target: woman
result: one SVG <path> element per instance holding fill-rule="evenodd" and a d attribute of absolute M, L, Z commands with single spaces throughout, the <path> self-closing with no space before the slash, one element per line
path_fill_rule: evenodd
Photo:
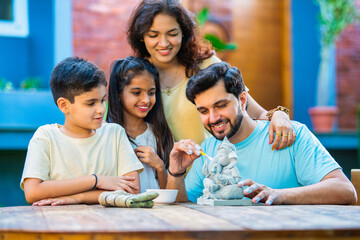
<path fill-rule="evenodd" d="M 204 140 L 207 134 L 200 120 L 199 114 L 193 104 L 187 100 L 185 94 L 186 84 L 188 80 L 198 69 L 206 67 L 213 63 L 220 61 L 213 53 L 210 47 L 200 43 L 197 37 L 196 26 L 189 12 L 180 4 L 178 0 L 143 0 L 134 11 L 129 22 L 128 36 L 128 40 L 137 57 L 145 58 L 154 64 L 158 71 L 160 76 L 160 82 L 166 118 L 176 142 L 182 139 L 192 139 L 199 144 Z M 292 127 L 288 114 L 283 111 L 283 108 L 276 108 L 281 111 L 276 111 L 272 110 L 268 112 L 264 109 L 248 94 L 248 112 L 251 117 L 257 119 L 271 119 L 270 130 L 270 139 L 269 144 L 273 143 L 273 149 L 282 149 L 290 145 L 295 141 L 296 135 Z M 274 132 L 278 133 L 277 134 L 274 142 Z"/>

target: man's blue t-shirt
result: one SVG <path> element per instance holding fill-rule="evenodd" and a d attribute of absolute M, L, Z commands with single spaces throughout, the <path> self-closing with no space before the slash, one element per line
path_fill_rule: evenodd
<path fill-rule="evenodd" d="M 290 188 L 310 185 L 320 182 L 322 178 L 332 171 L 340 167 L 318 140 L 308 129 L 305 125 L 298 122 L 291 121 L 297 136 L 293 145 L 282 150 L 276 150 L 272 151 L 272 144 L 269 144 L 269 121 L 257 121 L 257 126 L 250 136 L 235 145 L 238 158 L 237 166 L 239 170 L 242 180 L 249 179 L 274 189 Z M 208 161 L 206 157 L 199 157 L 194 163 L 185 180 L 185 185 L 189 200 L 195 202 L 203 193 L 204 186 L 203 185 L 204 176 L 202 172 L 202 168 L 205 160 Z M 216 156 L 218 145 L 222 142 L 213 137 L 205 139 L 202 145 L 203 152 L 212 157 Z"/>

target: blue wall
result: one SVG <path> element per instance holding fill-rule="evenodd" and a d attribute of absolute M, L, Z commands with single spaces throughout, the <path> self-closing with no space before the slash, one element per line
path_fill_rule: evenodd
<path fill-rule="evenodd" d="M 0 78 L 4 78 L 8 80 L 8 81 L 12 81 L 14 86 L 18 86 L 19 82 L 26 77 L 29 76 L 29 42 L 27 38 L 0 37 Z"/>
<path fill-rule="evenodd" d="M 0 37 L 0 78 L 4 77 L 8 80 L 12 81 L 15 88 L 19 87 L 20 83 L 24 78 L 38 76 L 42 79 L 41 87 L 49 87 L 48 83 L 50 74 L 54 64 L 54 31 L 53 33 L 54 20 L 53 1 L 43 0 L 39 0 L 35 1 L 28 1 L 29 27 L 29 34 L 27 38 Z"/>
<path fill-rule="evenodd" d="M 318 25 L 318 17 L 319 9 L 311 0 L 292 0 L 292 14 L 293 18 L 292 21 L 293 55 L 293 76 L 294 98 L 294 119 L 305 124 L 311 129 L 311 124 L 307 109 L 315 105 L 315 97 L 317 76 L 320 60 L 320 50 L 319 33 L 317 29 Z"/>
<path fill-rule="evenodd" d="M 54 65 L 64 58 L 72 55 L 72 0 L 28 0 L 29 28 L 29 36 L 25 38 L 5 37 L 0 37 L 0 78 L 4 77 L 13 82 L 15 88 L 19 87 L 20 82 L 27 77 L 40 76 L 42 80 L 42 86 L 47 88 L 51 72 Z M 0 92 L 0 105 L 2 110 L 0 124 L 0 193 L 0 207 L 26 204 L 23 192 L 19 186 L 21 175 L 26 154 L 26 149 L 29 141 L 37 127 L 49 123 L 64 123 L 64 116 L 54 103 L 49 89 L 45 91 L 14 91 Z"/>

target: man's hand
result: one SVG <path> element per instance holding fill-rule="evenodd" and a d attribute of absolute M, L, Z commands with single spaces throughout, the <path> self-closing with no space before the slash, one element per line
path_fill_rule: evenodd
<path fill-rule="evenodd" d="M 188 140 L 179 140 L 181 141 L 175 143 L 172 150 L 170 154 L 170 165 L 169 169 L 171 173 L 176 174 L 184 172 L 193 162 L 196 159 L 200 156 L 200 151 L 201 147 L 192 140 L 190 139 L 186 139 Z"/>
<path fill-rule="evenodd" d="M 105 176 L 101 175 L 99 176 L 98 177 L 98 181 L 97 188 L 100 189 L 113 191 L 116 190 L 122 190 L 129 193 L 134 194 L 135 194 L 134 190 L 138 190 L 140 188 L 135 184 L 132 182 L 135 181 L 135 177 L 125 176 Z"/>
<path fill-rule="evenodd" d="M 241 181 L 238 184 L 239 187 L 250 186 L 244 190 L 244 192 L 245 196 L 251 199 L 253 203 L 263 202 L 267 205 L 278 204 L 282 204 L 282 198 L 280 192 L 280 190 L 272 189 L 261 184 L 256 183 L 253 181 L 249 179 Z"/>

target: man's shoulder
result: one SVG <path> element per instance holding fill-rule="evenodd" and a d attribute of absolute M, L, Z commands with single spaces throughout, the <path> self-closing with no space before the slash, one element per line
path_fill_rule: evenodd
<path fill-rule="evenodd" d="M 305 124 L 292 120 L 291 123 L 296 133 L 297 134 L 305 130 L 305 131 L 309 131 L 309 130 Z M 257 127 L 261 132 L 264 131 L 269 132 L 269 128 L 270 122 L 265 120 L 257 120 L 258 124 Z"/>
<path fill-rule="evenodd" d="M 310 131 L 305 124 L 295 121 L 291 121 L 293 127 L 295 132 L 296 132 L 297 136 L 300 133 L 305 132 L 303 131 L 309 132 L 310 132 Z"/>
<path fill-rule="evenodd" d="M 213 55 L 212 56 L 203 60 L 202 61 L 199 66 L 201 70 L 202 69 L 203 69 L 209 66 L 214 63 L 221 62 L 221 61 L 217 56 Z"/>

